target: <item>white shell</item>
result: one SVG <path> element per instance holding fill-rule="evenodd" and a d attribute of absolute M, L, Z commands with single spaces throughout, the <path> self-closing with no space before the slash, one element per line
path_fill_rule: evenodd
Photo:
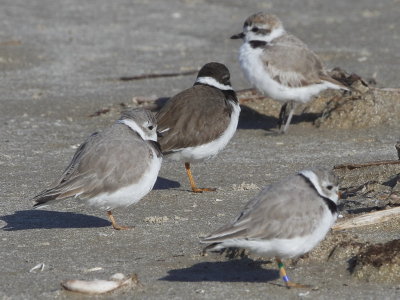
<path fill-rule="evenodd" d="M 68 280 L 61 283 L 62 287 L 69 291 L 81 293 L 86 294 L 101 294 L 109 292 L 121 287 L 131 285 L 134 281 L 134 276 L 130 277 L 126 279 L 124 275 L 120 273 L 117 273 L 110 277 L 113 280 L 97 280 L 99 279 L 93 280 Z"/>

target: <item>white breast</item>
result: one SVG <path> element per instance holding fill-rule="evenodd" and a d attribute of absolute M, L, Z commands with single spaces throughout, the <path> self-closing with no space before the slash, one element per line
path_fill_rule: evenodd
<path fill-rule="evenodd" d="M 172 153 L 168 155 L 168 158 L 175 160 L 187 162 L 194 162 L 203 160 L 214 156 L 224 148 L 228 143 L 233 136 L 236 131 L 240 112 L 240 108 L 239 104 L 232 104 L 233 108 L 230 122 L 227 128 L 223 134 L 215 140 L 206 144 L 201 145 L 193 147 L 183 148 L 185 149 L 179 149 Z"/>
<path fill-rule="evenodd" d="M 157 156 L 154 150 L 152 149 L 153 154 L 153 158 L 149 167 L 145 173 L 144 172 L 142 176 L 139 181 L 133 184 L 120 189 L 113 193 L 103 193 L 97 196 L 87 200 L 87 203 L 92 206 L 105 210 L 111 210 L 120 207 L 126 207 L 137 202 L 147 194 L 151 191 L 155 183 L 161 166 L 162 158 Z"/>
<path fill-rule="evenodd" d="M 340 89 L 340 87 L 324 80 L 323 83 L 311 85 L 304 87 L 297 87 L 293 88 L 285 86 L 272 79 L 264 66 L 264 63 L 261 58 L 262 52 L 262 48 L 252 48 L 249 43 L 243 43 L 240 49 L 239 60 L 245 76 L 250 83 L 261 92 L 275 100 L 282 101 L 287 101 L 292 100 L 304 103 L 309 101 L 314 96 L 318 94 L 322 91 L 329 88 L 336 89 Z"/>

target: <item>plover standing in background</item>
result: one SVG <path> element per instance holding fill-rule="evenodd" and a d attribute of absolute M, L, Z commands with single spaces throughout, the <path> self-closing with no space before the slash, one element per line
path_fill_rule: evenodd
<path fill-rule="evenodd" d="M 244 42 L 240 48 L 239 60 L 243 71 L 248 81 L 261 92 L 273 99 L 285 102 L 280 111 L 278 124 L 281 132 L 285 133 L 289 126 L 297 103 L 305 103 L 325 89 L 341 89 L 348 90 L 348 88 L 328 75 L 317 55 L 312 51 L 298 38 L 286 32 L 279 18 L 274 15 L 259 12 L 247 18 L 244 24 L 242 32 L 231 37 L 233 39 L 243 38 Z"/>
<path fill-rule="evenodd" d="M 78 148 L 70 163 L 61 176 L 53 185 L 33 198 L 36 203 L 34 207 L 44 206 L 54 201 L 72 197 L 78 197 L 82 200 L 86 200 L 89 205 L 106 210 L 114 228 L 118 230 L 131 228 L 125 226 L 121 226 L 116 223 L 111 210 L 120 207 L 126 207 L 137 202 L 147 194 L 153 187 L 156 181 L 161 164 L 162 156 L 157 142 L 156 121 L 151 112 L 143 109 L 132 109 L 122 113 L 121 118 L 110 127 L 101 132 L 94 133 Z"/>
<path fill-rule="evenodd" d="M 224 148 L 233 136 L 237 127 L 240 109 L 236 95 L 231 86 L 229 70 L 222 63 L 211 62 L 202 67 L 193 86 L 172 97 L 165 105 L 156 116 L 160 135 L 159 141 L 163 154 L 171 159 L 184 162 L 189 181 L 193 192 L 214 191 L 214 188 L 198 188 L 193 178 L 190 167 L 190 163 L 204 160 L 215 155 Z"/>
<path fill-rule="evenodd" d="M 305 287 L 289 280 L 287 276 L 281 259 L 299 256 L 311 250 L 324 238 L 335 221 L 337 217 L 338 185 L 337 179 L 332 172 L 321 168 L 316 168 L 309 170 L 304 170 L 292 176 L 266 187 L 246 205 L 240 214 L 230 223 L 222 227 L 201 241 L 203 243 L 211 243 L 203 250 L 218 251 L 229 247 L 246 248 L 260 255 L 270 257 L 276 257 L 280 273 L 287 287 Z"/>

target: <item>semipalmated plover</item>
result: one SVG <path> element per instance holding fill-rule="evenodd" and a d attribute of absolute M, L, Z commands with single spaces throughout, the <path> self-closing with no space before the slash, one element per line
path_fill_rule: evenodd
<path fill-rule="evenodd" d="M 265 187 L 259 194 L 250 201 L 232 222 L 222 227 L 201 241 L 203 243 L 211 243 L 203 250 L 217 251 L 227 248 L 246 248 L 260 255 L 264 255 L 268 257 L 276 257 L 281 275 L 287 287 L 301 287 L 301 285 L 291 282 L 285 272 L 281 259 L 299 256 L 313 249 L 325 236 L 337 218 L 338 184 L 337 179 L 332 172 L 321 168 L 316 168 L 308 170 L 304 170 L 292 176 Z"/>
<path fill-rule="evenodd" d="M 239 60 L 247 80 L 260 91 L 273 99 L 285 102 L 280 111 L 278 125 L 282 132 L 286 132 L 291 121 L 297 102 L 305 103 L 325 89 L 349 89 L 345 86 L 331 77 L 324 68 L 318 56 L 296 37 L 286 32 L 279 18 L 270 14 L 259 12 L 247 18 L 244 24 L 242 32 L 231 37 L 233 39 L 243 38 L 244 42 L 240 48 Z"/>
<path fill-rule="evenodd" d="M 163 154 L 171 159 L 184 162 L 191 186 L 193 192 L 211 191 L 216 189 L 208 188 L 197 188 L 191 172 L 190 163 L 204 160 L 215 155 L 225 147 L 236 131 L 240 110 L 236 94 L 231 86 L 229 70 L 222 63 L 211 62 L 202 67 L 193 86 L 172 97 L 159 112 L 156 116 L 160 135 L 159 140 Z"/>
<path fill-rule="evenodd" d="M 86 200 L 88 204 L 106 211 L 115 229 L 128 229 L 129 227 L 117 225 L 110 210 L 120 207 L 126 207 L 137 202 L 147 194 L 153 187 L 157 178 L 162 159 L 161 151 L 157 142 L 157 131 L 156 120 L 150 111 L 142 109 L 132 109 L 123 112 L 120 119 L 111 126 L 103 131 L 92 134 L 76 151 L 70 163 L 61 176 L 50 188 L 46 189 L 32 199 L 35 203 L 34 208 L 46 205 L 50 202 L 71 197 L 78 197 L 82 200 Z"/>

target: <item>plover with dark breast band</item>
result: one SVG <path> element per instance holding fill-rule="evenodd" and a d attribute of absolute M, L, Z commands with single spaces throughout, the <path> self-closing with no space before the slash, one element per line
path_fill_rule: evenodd
<path fill-rule="evenodd" d="M 293 283 L 287 276 L 281 259 L 299 256 L 313 249 L 326 235 L 337 218 L 338 182 L 332 172 L 321 168 L 315 168 L 308 170 L 304 170 L 292 176 L 266 187 L 255 197 L 250 201 L 233 221 L 204 238 L 201 242 L 210 244 L 204 250 L 217 251 L 227 248 L 246 248 L 260 255 L 270 257 L 276 257 L 280 273 L 287 287 L 306 287 L 299 284 Z"/>
<path fill-rule="evenodd" d="M 286 132 L 291 121 L 297 103 L 305 103 L 325 89 L 340 89 L 349 90 L 346 86 L 332 78 L 324 68 L 318 56 L 296 37 L 286 32 L 279 18 L 270 14 L 259 12 L 247 18 L 244 24 L 242 32 L 231 37 L 233 39 L 243 39 L 244 41 L 240 49 L 239 60 L 245 76 L 250 83 L 261 92 L 275 100 L 284 101 L 279 117 L 278 124 L 282 134 Z"/>
<path fill-rule="evenodd" d="M 158 125 L 159 141 L 164 156 L 176 160 L 184 162 L 189 181 L 193 192 L 213 191 L 215 188 L 198 188 L 193 178 L 189 163 L 201 161 L 215 155 L 224 148 L 233 136 L 237 127 L 240 112 L 240 108 L 236 94 L 231 86 L 229 70 L 222 63 L 211 62 L 202 67 L 193 86 L 172 97 L 159 112 L 156 116 Z"/>
<path fill-rule="evenodd" d="M 61 176 L 53 185 L 33 198 L 36 207 L 44 206 L 54 201 L 74 197 L 86 200 L 89 205 L 106 210 L 114 228 L 118 230 L 131 228 L 126 226 L 121 226 L 116 223 L 111 210 L 120 207 L 126 207 L 137 202 L 147 194 L 154 186 L 161 165 L 162 157 L 157 140 L 157 131 L 156 121 L 151 112 L 143 109 L 132 109 L 122 113 L 121 118 L 110 127 L 101 132 L 94 133 L 78 148 L 70 163 Z"/>

